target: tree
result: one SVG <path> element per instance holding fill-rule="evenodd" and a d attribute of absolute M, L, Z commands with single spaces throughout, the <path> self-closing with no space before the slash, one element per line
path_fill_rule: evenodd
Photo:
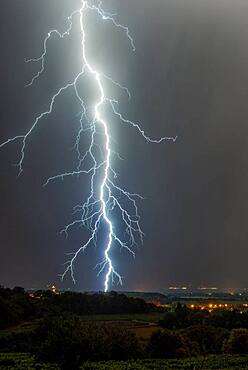
<path fill-rule="evenodd" d="M 188 337 L 191 342 L 196 342 L 200 349 L 200 353 L 205 354 L 220 354 L 222 351 L 223 342 L 227 339 L 229 335 L 229 331 L 223 328 L 217 328 L 212 326 L 206 325 L 199 325 L 195 326 L 189 327 L 182 332 Z"/>
<path fill-rule="evenodd" d="M 182 341 L 181 341 L 179 336 L 173 333 L 166 329 L 162 331 L 160 330 L 152 334 L 147 348 L 149 355 L 153 358 L 175 358 L 176 356 L 177 351 L 181 346 L 182 348 Z"/>
<path fill-rule="evenodd" d="M 248 329 L 233 329 L 230 334 L 230 336 L 228 340 L 224 343 L 223 349 L 225 353 L 236 354 L 248 354 Z"/>
<path fill-rule="evenodd" d="M 37 330 L 36 335 L 36 340 L 37 346 L 34 351 L 42 361 L 56 363 L 60 365 L 62 369 L 70 370 L 78 369 L 81 364 L 86 361 L 95 361 L 115 359 L 116 360 L 126 360 L 136 358 L 139 352 L 139 344 L 135 335 L 129 332 L 110 325 L 106 325 L 93 323 L 85 323 L 78 317 L 70 315 L 63 317 L 45 319 L 41 325 Z"/>

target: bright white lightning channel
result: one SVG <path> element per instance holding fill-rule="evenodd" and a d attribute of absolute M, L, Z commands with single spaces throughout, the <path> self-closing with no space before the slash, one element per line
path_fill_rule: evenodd
<path fill-rule="evenodd" d="M 76 279 L 74 268 L 77 257 L 89 247 L 95 245 L 103 244 L 103 260 L 96 265 L 99 274 L 104 273 L 104 292 L 108 291 L 110 286 L 117 278 L 117 284 L 122 284 L 122 277 L 118 272 L 111 258 L 111 251 L 114 246 L 118 246 L 135 256 L 135 248 L 139 242 L 143 242 L 143 234 L 140 224 L 140 217 L 138 212 L 137 199 L 143 198 L 138 194 L 134 194 L 119 186 L 115 183 L 117 176 L 111 164 L 111 160 L 114 155 L 120 156 L 111 148 L 112 142 L 107 121 L 103 115 L 102 110 L 107 104 L 122 124 L 128 125 L 136 129 L 148 143 L 160 143 L 166 140 L 177 140 L 172 137 L 163 137 L 159 139 L 153 139 L 147 136 L 138 123 L 133 122 L 128 119 L 120 112 L 117 99 L 109 98 L 103 83 L 107 81 L 127 93 L 128 97 L 131 97 L 129 90 L 111 78 L 94 69 L 87 57 L 87 35 L 85 19 L 91 11 L 103 21 L 111 22 L 113 26 L 123 32 L 129 40 L 132 49 L 135 50 L 134 42 L 127 27 L 122 25 L 117 22 L 114 15 L 104 11 L 101 0 L 81 0 L 81 6 L 68 17 L 68 28 L 62 33 L 56 29 L 49 31 L 44 41 L 42 54 L 39 58 L 25 60 L 29 62 L 40 63 L 41 67 L 26 86 L 32 86 L 45 70 L 45 63 L 49 40 L 53 37 L 65 38 L 69 37 L 74 26 L 78 21 L 81 35 L 82 61 L 82 68 L 73 81 L 60 88 L 53 96 L 46 111 L 37 116 L 30 128 L 26 133 L 8 139 L 0 144 L 0 148 L 17 141 L 21 142 L 20 158 L 18 162 L 19 176 L 22 172 L 27 142 L 40 122 L 51 114 L 58 97 L 68 90 L 72 90 L 81 107 L 79 126 L 74 147 L 77 153 L 78 162 L 74 170 L 53 176 L 46 180 L 44 187 L 52 181 L 75 175 L 89 174 L 91 186 L 89 196 L 84 203 L 75 207 L 75 213 L 80 215 L 62 230 L 66 235 L 71 228 L 82 225 L 88 228 L 90 235 L 87 241 L 74 252 L 69 254 L 70 258 L 65 264 L 65 270 L 61 276 L 62 280 L 69 273 L 75 284 Z M 80 81 L 86 76 L 90 77 L 98 92 L 97 100 L 93 108 L 85 102 L 79 88 Z M 125 230 L 126 239 L 122 240 L 115 229 L 115 223 L 113 218 L 118 216 Z M 88 149 L 83 152 L 81 148 L 81 141 L 83 134 L 90 134 L 90 141 Z M 99 242 L 98 238 L 101 227 L 106 231 L 106 242 Z"/>

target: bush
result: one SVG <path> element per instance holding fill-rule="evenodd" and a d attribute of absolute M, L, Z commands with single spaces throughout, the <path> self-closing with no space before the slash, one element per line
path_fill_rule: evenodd
<path fill-rule="evenodd" d="M 168 312 L 164 315 L 163 319 L 159 321 L 159 325 L 165 328 L 173 330 L 178 329 L 186 328 L 190 326 L 202 324 L 207 316 L 209 315 L 209 312 L 205 310 L 200 310 L 196 309 L 194 310 L 190 309 L 185 306 L 183 306 L 179 303 L 176 308 L 174 312 Z"/>
<path fill-rule="evenodd" d="M 177 360 L 173 359 L 169 360 L 160 360 L 156 359 L 125 362 L 117 362 L 113 361 L 101 363 L 89 363 L 82 365 L 81 370 L 189 370 L 198 369 L 227 370 L 235 370 L 248 369 L 248 356 L 241 357 L 233 355 L 232 356 L 214 355 L 214 356 Z"/>
<path fill-rule="evenodd" d="M 179 336 L 173 333 L 166 329 L 162 331 L 161 330 L 156 332 L 152 334 L 147 348 L 148 354 L 153 358 L 175 358 L 178 350 L 181 346 L 182 348 L 182 342 Z"/>
<path fill-rule="evenodd" d="M 4 331 L 0 332 L 0 351 L 5 352 L 31 352 L 34 346 L 35 336 L 35 330 L 33 326 L 31 326 L 27 328 L 19 327 L 14 329 L 10 331 Z"/>
<path fill-rule="evenodd" d="M 229 337 L 229 331 L 223 328 L 218 328 L 206 325 L 196 325 L 198 326 L 193 326 L 183 330 L 183 334 L 187 336 L 190 342 L 195 342 L 199 349 L 199 354 L 221 354 L 224 341 Z"/>
<path fill-rule="evenodd" d="M 24 353 L 0 353 L 0 370 L 35 370 L 59 370 L 58 366 L 54 364 L 44 364 L 38 363 L 34 356 Z"/>
<path fill-rule="evenodd" d="M 39 359 L 45 362 L 53 362 L 57 363 L 64 369 L 76 369 L 85 361 L 94 361 L 114 359 L 119 360 L 126 360 L 136 358 L 139 352 L 139 345 L 135 335 L 125 330 L 120 330 L 119 328 L 100 324 L 84 323 L 77 317 L 68 317 L 66 318 L 54 318 L 45 320 L 37 331 L 36 336 L 40 338 L 41 345 L 36 349 Z"/>
<path fill-rule="evenodd" d="M 248 329 L 233 329 L 230 334 L 230 336 L 228 340 L 224 343 L 223 349 L 225 353 L 236 354 L 248 354 Z"/>

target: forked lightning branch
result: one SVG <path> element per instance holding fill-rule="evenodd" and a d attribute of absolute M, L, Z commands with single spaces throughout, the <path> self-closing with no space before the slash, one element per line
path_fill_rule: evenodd
<path fill-rule="evenodd" d="M 56 29 L 49 31 L 44 40 L 42 54 L 36 58 L 25 61 L 29 63 L 33 62 L 39 66 L 38 71 L 27 85 L 27 88 L 33 86 L 45 70 L 46 58 L 49 48 L 49 41 L 53 38 L 63 39 L 70 36 L 74 27 L 79 26 L 81 41 L 78 48 L 81 61 L 81 68 L 76 74 L 76 78 L 60 88 L 51 98 L 47 110 L 38 115 L 25 133 L 21 133 L 14 137 L 4 140 L 0 145 L 0 149 L 15 142 L 20 146 L 20 155 L 18 161 L 19 175 L 23 172 L 26 149 L 38 125 L 52 113 L 59 97 L 70 89 L 81 108 L 78 130 L 75 140 L 74 147 L 77 154 L 77 162 L 70 172 L 56 174 L 45 181 L 44 186 L 48 186 L 50 182 L 69 177 L 84 175 L 90 177 L 89 195 L 83 202 L 75 207 L 75 219 L 61 231 L 66 234 L 76 226 L 85 226 L 88 230 L 88 240 L 77 247 L 75 251 L 68 254 L 69 258 L 66 262 L 62 278 L 63 280 L 68 273 L 76 283 L 75 266 L 78 257 L 90 247 L 97 246 L 100 250 L 103 257 L 96 265 L 99 275 L 104 274 L 104 292 L 108 291 L 111 284 L 122 284 L 122 277 L 118 270 L 117 263 L 114 263 L 111 257 L 114 248 L 124 249 L 134 257 L 137 245 L 143 242 L 143 232 L 141 228 L 137 201 L 142 198 L 139 194 L 129 192 L 123 185 L 118 183 L 118 178 L 115 170 L 112 165 L 114 156 L 119 156 L 112 148 L 112 142 L 109 122 L 105 116 L 106 107 L 108 106 L 121 124 L 129 126 L 143 136 L 144 140 L 150 143 L 160 143 L 166 140 L 177 140 L 172 137 L 164 137 L 157 139 L 149 138 L 139 124 L 130 120 L 120 111 L 118 100 L 107 94 L 106 82 L 111 83 L 114 87 L 122 90 L 131 98 L 129 90 L 108 76 L 95 69 L 91 61 L 88 57 L 87 49 L 89 41 L 86 24 L 87 17 L 93 12 L 103 22 L 110 22 L 115 30 L 123 33 L 130 43 L 131 50 L 135 51 L 134 41 L 130 34 L 128 27 L 119 24 L 116 19 L 116 15 L 106 12 L 103 8 L 102 1 L 82 1 L 79 9 L 74 11 L 67 19 L 67 28 L 63 33 Z M 96 90 L 94 106 L 88 104 L 81 91 L 80 86 L 88 83 L 89 77 Z M 89 144 L 87 148 L 83 148 L 82 139 L 86 134 L 89 139 Z M 121 227 L 125 232 L 120 232 Z"/>

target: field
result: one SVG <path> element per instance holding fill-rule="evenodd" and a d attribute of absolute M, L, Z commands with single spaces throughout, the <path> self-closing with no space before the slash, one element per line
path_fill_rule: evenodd
<path fill-rule="evenodd" d="M 130 331 L 135 333 L 139 338 L 147 338 L 155 331 L 159 329 L 158 325 L 158 321 L 163 318 L 163 314 L 157 313 L 150 313 L 146 314 L 142 314 L 110 315 L 93 315 L 81 316 L 81 320 L 84 322 L 96 322 L 106 324 L 106 325 L 117 326 L 123 329 L 126 329 Z M 5 337 L 11 334 L 19 334 L 23 333 L 32 332 L 37 324 L 37 320 L 33 322 L 26 322 L 8 329 L 4 330 L 0 330 L 0 340 Z"/>
<path fill-rule="evenodd" d="M 165 313 L 146 313 L 142 314 L 121 314 L 107 315 L 109 314 L 103 315 L 84 315 L 80 318 L 84 321 L 126 321 L 133 322 L 137 321 L 140 322 L 145 322 L 156 323 L 163 318 L 164 314 Z"/>
<path fill-rule="evenodd" d="M 150 313 L 146 314 L 140 314 L 118 315 L 101 315 L 81 316 L 82 320 L 86 322 L 90 321 L 99 322 L 107 324 L 111 324 L 113 326 L 117 326 L 123 329 L 127 329 L 132 332 L 136 334 L 140 338 L 149 338 L 153 332 L 159 329 L 158 322 L 160 320 L 163 318 L 163 314 L 159 313 Z"/>
<path fill-rule="evenodd" d="M 163 314 L 159 313 L 151 313 L 147 314 L 141 314 L 119 315 L 101 315 L 83 316 L 82 319 L 84 321 L 88 321 L 101 322 L 106 324 L 110 324 L 113 326 L 117 326 L 123 329 L 126 329 L 136 334 L 138 338 L 143 338 L 145 339 L 150 337 L 154 331 L 159 330 L 158 321 L 163 318 Z"/>
<path fill-rule="evenodd" d="M 248 356 L 209 356 L 205 358 L 186 359 L 178 360 L 145 360 L 125 362 L 118 362 L 112 361 L 108 362 L 92 363 L 84 364 L 81 368 L 81 370 L 228 370 L 237 370 L 248 369 Z M 0 370 L 60 370 L 58 366 L 51 364 L 43 364 L 36 361 L 34 357 L 28 354 L 0 353 Z"/>
<path fill-rule="evenodd" d="M 49 364 L 43 364 L 36 361 L 34 357 L 29 355 L 30 354 L 7 353 L 0 353 L 0 370 L 54 370 L 59 370 L 59 367 L 57 365 Z"/>
<path fill-rule="evenodd" d="M 145 360 L 129 362 L 109 362 L 94 364 L 86 364 L 81 367 L 81 370 L 228 370 L 237 370 L 248 369 L 248 356 L 240 357 L 242 356 L 209 356 L 205 358 L 188 359 L 180 360 Z"/>

